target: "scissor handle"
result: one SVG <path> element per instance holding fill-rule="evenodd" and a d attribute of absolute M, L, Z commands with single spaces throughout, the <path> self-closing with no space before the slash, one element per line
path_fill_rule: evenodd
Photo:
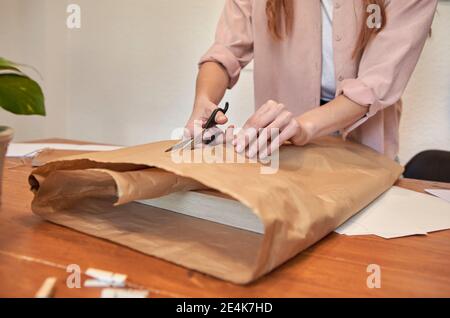
<path fill-rule="evenodd" d="M 217 123 L 215 119 L 217 114 L 220 112 L 221 112 L 225 115 L 227 112 L 229 108 L 229 104 L 227 101 L 224 108 L 218 108 L 215 110 L 214 110 L 204 127 L 204 129 L 209 129 L 215 126 Z"/>

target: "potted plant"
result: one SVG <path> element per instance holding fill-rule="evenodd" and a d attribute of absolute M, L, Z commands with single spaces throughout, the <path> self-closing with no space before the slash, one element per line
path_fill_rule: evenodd
<path fill-rule="evenodd" d="M 1 57 L 0 58 L 0 107 L 15 114 L 24 115 L 38 115 L 45 116 L 45 106 L 43 92 L 38 84 L 19 69 L 19 65 Z M 7 148 L 9 143 L 12 139 L 13 135 L 13 129 L 5 126 L 0 126 L 0 201 L 1 199 L 1 184 L 4 164 Z"/>

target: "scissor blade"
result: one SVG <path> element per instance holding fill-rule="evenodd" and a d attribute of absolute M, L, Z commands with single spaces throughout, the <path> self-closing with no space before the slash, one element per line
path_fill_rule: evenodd
<path fill-rule="evenodd" d="M 196 146 L 203 143 L 203 135 L 205 131 L 204 129 L 202 133 L 203 134 L 200 134 L 192 140 L 191 149 L 192 150 L 193 150 L 197 147 Z"/>
<path fill-rule="evenodd" d="M 177 150 L 186 148 L 189 144 L 193 142 L 194 141 L 192 138 L 180 142 L 165 151 L 166 153 L 168 152 L 172 152 Z"/>

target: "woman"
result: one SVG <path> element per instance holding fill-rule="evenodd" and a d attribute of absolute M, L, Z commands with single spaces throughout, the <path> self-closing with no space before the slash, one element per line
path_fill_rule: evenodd
<path fill-rule="evenodd" d="M 398 155 L 399 123 L 402 105 L 401 97 L 418 60 L 430 30 L 438 0 L 385 1 L 381 0 L 227 0 L 219 23 L 214 44 L 200 60 L 194 109 L 186 127 L 192 132 L 196 120 L 204 122 L 221 101 L 227 88 L 231 89 L 238 80 L 240 72 L 250 61 L 254 60 L 254 72 L 256 112 L 250 117 L 233 143 L 237 152 L 244 153 L 251 157 L 256 156 L 267 139 L 267 134 L 254 135 L 249 138 L 241 138 L 249 128 L 260 129 L 279 128 L 281 134 L 269 144 L 269 154 L 286 141 L 302 146 L 321 136 L 337 133 L 368 146 L 394 159 Z M 216 119 L 219 124 L 225 124 L 228 118 L 220 112 Z"/>

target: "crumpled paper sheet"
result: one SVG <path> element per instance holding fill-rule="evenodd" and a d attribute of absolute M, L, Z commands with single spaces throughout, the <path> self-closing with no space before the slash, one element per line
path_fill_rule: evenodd
<path fill-rule="evenodd" d="M 32 206 L 34 212 L 51 221 L 89 234 L 116 242 L 140 251 L 210 275 L 236 283 L 246 284 L 269 272 L 324 237 L 392 186 L 403 171 L 400 165 L 364 146 L 332 137 L 325 137 L 305 147 L 283 146 L 280 152 L 280 168 L 276 174 L 269 175 L 261 174 L 261 163 L 218 163 L 214 164 L 176 163 L 172 161 L 170 153 L 163 152 L 175 142 L 166 141 L 107 152 L 87 154 L 60 159 L 35 169 L 30 177 L 30 183 L 35 194 Z M 152 198 L 175 191 L 196 190 L 207 188 L 214 189 L 239 201 L 252 209 L 264 224 L 265 234 L 261 235 L 135 203 L 127 203 L 135 200 Z"/>

